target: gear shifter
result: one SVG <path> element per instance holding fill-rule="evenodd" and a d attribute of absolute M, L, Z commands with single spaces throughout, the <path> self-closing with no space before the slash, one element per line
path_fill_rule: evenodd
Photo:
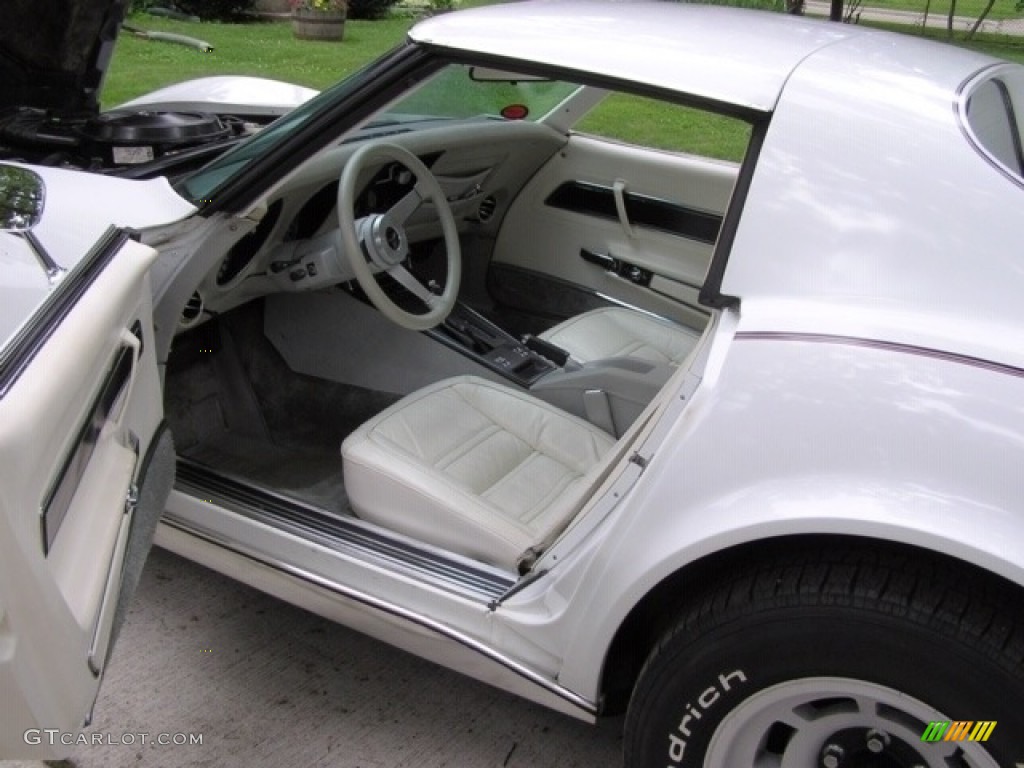
<path fill-rule="evenodd" d="M 474 349 L 474 340 L 467 330 L 468 325 L 464 319 L 449 316 L 443 323 L 444 330 L 465 347 L 469 349 Z"/>

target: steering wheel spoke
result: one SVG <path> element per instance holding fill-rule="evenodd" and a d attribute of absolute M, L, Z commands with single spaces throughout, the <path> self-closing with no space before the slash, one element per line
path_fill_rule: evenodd
<path fill-rule="evenodd" d="M 455 220 L 441 186 L 425 165 L 414 155 L 400 146 L 386 143 L 366 144 L 356 151 L 346 164 L 338 185 L 338 213 L 343 251 L 357 280 L 371 302 L 388 318 L 401 326 L 415 330 L 427 330 L 443 322 L 454 306 L 458 294 L 461 272 L 461 253 Z M 447 272 L 441 295 L 434 294 L 401 264 L 410 253 L 405 224 L 421 204 L 428 201 L 432 203 L 439 219 L 444 239 Z M 359 192 L 357 185 L 365 170 L 387 161 L 398 162 L 407 168 L 415 179 L 414 186 L 384 213 L 376 213 L 356 221 L 354 208 Z M 384 271 L 420 300 L 427 308 L 426 313 L 416 314 L 398 306 L 383 290 L 374 276 L 374 271 Z"/>
<path fill-rule="evenodd" d="M 417 178 L 417 185 L 405 195 L 387 211 L 387 216 L 395 225 L 404 225 L 409 218 L 419 207 L 425 198 L 420 189 L 420 182 Z"/>
<path fill-rule="evenodd" d="M 433 293 L 402 265 L 397 265 L 387 270 L 387 272 L 390 276 L 424 303 L 428 308 L 432 308 L 439 302 L 439 297 Z"/>

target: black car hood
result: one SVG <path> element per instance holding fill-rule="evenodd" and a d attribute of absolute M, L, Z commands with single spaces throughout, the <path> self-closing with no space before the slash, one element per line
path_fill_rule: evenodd
<path fill-rule="evenodd" d="M 21 107 L 32 107 L 67 115 L 81 115 L 98 112 L 100 90 L 129 0 L 4 0 L 3 22 L 0 26 L 0 110 Z"/>

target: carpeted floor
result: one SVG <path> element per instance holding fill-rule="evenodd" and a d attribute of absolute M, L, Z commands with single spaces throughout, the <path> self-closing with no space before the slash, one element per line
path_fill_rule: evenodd
<path fill-rule="evenodd" d="M 340 445 L 346 434 L 398 399 L 395 395 L 298 374 L 290 370 L 263 334 L 262 302 L 255 302 L 211 321 L 177 339 L 168 364 L 165 405 L 179 454 L 223 473 L 305 500 L 332 512 L 346 513 L 347 503 L 342 481 Z"/>

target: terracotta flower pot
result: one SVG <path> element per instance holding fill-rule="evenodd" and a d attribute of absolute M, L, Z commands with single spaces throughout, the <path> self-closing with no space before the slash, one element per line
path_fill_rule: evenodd
<path fill-rule="evenodd" d="M 308 9 L 295 9 L 292 13 L 292 21 L 293 33 L 296 38 L 306 40 L 339 41 L 343 39 L 344 28 L 346 17 L 346 7 L 336 11 L 323 11 Z"/>

